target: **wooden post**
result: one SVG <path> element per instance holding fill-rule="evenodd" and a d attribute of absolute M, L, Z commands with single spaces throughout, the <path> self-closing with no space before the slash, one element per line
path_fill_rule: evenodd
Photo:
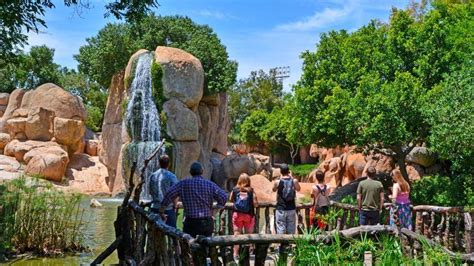
<path fill-rule="evenodd" d="M 474 240 L 474 234 L 472 229 L 473 229 L 472 217 L 474 216 L 474 212 L 468 213 L 470 212 L 465 212 L 464 215 L 465 238 L 465 251 L 466 253 L 470 253 L 473 252 Z"/>
<path fill-rule="evenodd" d="M 445 229 L 443 239 L 443 243 L 445 247 L 450 248 L 449 242 L 450 226 L 450 221 L 451 215 L 448 213 L 446 213 Z"/>
<path fill-rule="evenodd" d="M 460 233 L 461 224 L 462 218 L 463 218 L 462 213 L 456 213 L 456 223 L 454 237 L 454 245 L 455 249 L 462 249 L 462 245 Z"/>
<path fill-rule="evenodd" d="M 202 245 L 194 243 L 191 247 L 192 256 L 194 265 L 207 265 L 206 257 L 206 251 L 204 247 Z"/>
<path fill-rule="evenodd" d="M 269 208 L 267 205 L 265 208 L 265 232 L 266 234 L 270 234 L 271 233 L 270 226 Z"/>
<path fill-rule="evenodd" d="M 305 208 L 305 219 L 306 227 L 309 231 L 311 228 L 311 222 L 313 221 L 310 221 L 310 208 Z"/>
<path fill-rule="evenodd" d="M 349 211 L 350 215 L 349 222 L 347 228 L 350 228 L 354 226 L 355 222 L 355 211 L 351 210 Z"/>
<path fill-rule="evenodd" d="M 229 235 L 233 235 L 234 232 L 233 231 L 232 219 L 233 211 L 231 209 L 227 209 L 227 223 L 228 233 Z"/>
<path fill-rule="evenodd" d="M 421 234 L 422 230 L 422 213 L 421 211 L 417 211 L 416 213 L 415 226 L 415 232 L 419 234 Z"/>
<path fill-rule="evenodd" d="M 255 220 L 254 229 L 254 233 L 259 233 L 260 231 L 259 229 L 260 207 L 257 207 L 255 210 Z"/>
<path fill-rule="evenodd" d="M 220 266 L 221 264 L 218 258 L 218 252 L 216 247 L 214 246 L 209 248 L 209 251 L 212 265 L 215 266 Z"/>
<path fill-rule="evenodd" d="M 267 244 L 258 244 L 256 245 L 255 256 L 255 266 L 264 266 L 267 255 L 269 245 Z"/>
<path fill-rule="evenodd" d="M 364 266 L 372 266 L 373 262 L 372 254 L 371 251 L 365 251 L 364 254 Z"/>
<path fill-rule="evenodd" d="M 341 228 L 338 229 L 340 230 L 345 230 L 347 227 L 347 220 L 348 210 L 343 209 L 345 210 L 343 210 L 343 215 L 341 221 Z"/>

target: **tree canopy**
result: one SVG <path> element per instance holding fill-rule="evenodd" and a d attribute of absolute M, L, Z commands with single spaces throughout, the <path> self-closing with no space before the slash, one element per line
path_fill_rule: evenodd
<path fill-rule="evenodd" d="M 472 61 L 472 45 L 466 45 L 462 39 L 473 40 L 473 31 L 468 32 L 465 27 L 470 25 L 472 30 L 473 12 L 472 3 L 465 4 L 434 2 L 429 10 L 417 17 L 412 9 L 402 10 L 394 9 L 388 24 L 374 21 L 352 33 L 344 31 L 333 31 L 323 34 L 315 52 L 306 51 L 302 55 L 303 61 L 303 75 L 295 87 L 295 110 L 298 117 L 297 126 L 304 129 L 305 135 L 300 136 L 308 143 L 316 143 L 326 146 L 353 144 L 365 147 L 391 148 L 400 164 L 404 165 L 405 156 L 414 145 L 426 142 L 432 125 L 422 111 L 424 107 L 423 96 L 429 92 L 444 79 L 444 75 L 456 72 L 467 58 Z M 407 177 L 404 167 L 401 172 Z"/>
<path fill-rule="evenodd" d="M 27 35 L 24 33 L 32 31 L 37 33 L 40 27 L 47 27 L 44 17 L 45 13 L 49 9 L 55 8 L 53 1 L 47 0 L 36 1 L 29 0 L 25 1 L 0 1 L 0 67 L 8 63 L 14 58 L 16 50 L 27 44 Z M 130 22 L 140 21 L 143 17 L 151 12 L 151 8 L 159 6 L 157 0 L 143 0 L 139 1 L 123 0 L 115 0 L 106 4 L 106 12 L 105 16 L 112 15 L 118 19 L 125 19 Z M 72 6 L 76 8 L 90 8 L 90 4 L 89 0 L 64 0 L 65 6 Z"/>
<path fill-rule="evenodd" d="M 139 49 L 145 49 L 154 51 L 158 45 L 180 48 L 196 56 L 202 63 L 205 73 L 205 82 L 204 86 L 205 94 L 209 95 L 229 89 L 235 83 L 237 67 L 236 62 L 229 60 L 226 49 L 212 29 L 205 25 L 198 25 L 188 18 L 179 16 L 160 16 L 150 15 L 135 23 L 122 23 L 108 24 L 95 36 L 87 39 L 87 44 L 81 47 L 79 53 L 75 57 L 79 63 L 78 67 L 80 72 L 86 74 L 104 87 L 108 86 L 113 75 L 125 67 L 131 55 Z"/>

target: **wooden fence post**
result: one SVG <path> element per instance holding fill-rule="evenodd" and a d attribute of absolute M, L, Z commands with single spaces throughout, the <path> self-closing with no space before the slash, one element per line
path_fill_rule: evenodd
<path fill-rule="evenodd" d="M 371 251 L 365 251 L 364 254 L 364 266 L 372 266 L 373 260 L 372 254 Z"/>

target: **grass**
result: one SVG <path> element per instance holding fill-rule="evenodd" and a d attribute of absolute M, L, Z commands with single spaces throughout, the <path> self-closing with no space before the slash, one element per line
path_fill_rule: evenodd
<path fill-rule="evenodd" d="M 303 238 L 297 240 L 295 252 L 295 261 L 296 265 L 362 265 L 364 258 L 364 252 L 369 251 L 372 253 L 375 265 L 458 265 L 459 261 L 453 261 L 448 255 L 438 248 L 433 247 L 426 243 L 422 243 L 422 254 L 415 258 L 411 258 L 403 254 L 403 248 L 398 238 L 390 235 L 382 235 L 378 237 L 370 237 L 363 235 L 358 239 L 342 239 L 337 233 L 333 240 L 329 243 L 314 240 L 319 233 L 315 230 L 312 234 L 306 233 Z"/>
<path fill-rule="evenodd" d="M 26 179 L 23 177 L 10 181 L 0 185 L 0 254 L 13 253 L 19 254 L 29 252 L 42 256 L 61 255 L 67 252 L 72 252 L 84 250 L 82 230 L 82 218 L 84 210 L 79 207 L 81 197 L 78 195 L 67 195 L 55 189 L 47 182 L 43 182 L 38 179 Z"/>
<path fill-rule="evenodd" d="M 297 165 L 289 165 L 289 167 L 294 177 L 299 177 L 299 180 L 305 180 L 308 175 L 316 168 L 318 167 L 318 164 L 301 164 Z"/>

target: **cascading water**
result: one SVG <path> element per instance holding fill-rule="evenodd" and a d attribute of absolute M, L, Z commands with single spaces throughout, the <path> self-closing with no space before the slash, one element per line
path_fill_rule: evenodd
<path fill-rule="evenodd" d="M 125 121 L 127 129 L 132 141 L 126 147 L 124 152 L 123 163 L 131 165 L 131 162 L 137 162 L 136 173 L 140 177 L 139 171 L 142 167 L 146 158 L 153 152 L 160 143 L 160 118 L 156 107 L 152 97 L 152 85 L 151 68 L 153 57 L 153 53 L 145 53 L 140 55 L 136 63 L 136 68 L 130 88 L 130 96 L 125 115 Z M 156 155 L 149 163 L 145 171 L 146 180 L 142 187 L 140 199 L 146 201 L 151 199 L 148 188 L 149 182 L 149 176 L 158 169 L 158 161 L 159 155 Z"/>

